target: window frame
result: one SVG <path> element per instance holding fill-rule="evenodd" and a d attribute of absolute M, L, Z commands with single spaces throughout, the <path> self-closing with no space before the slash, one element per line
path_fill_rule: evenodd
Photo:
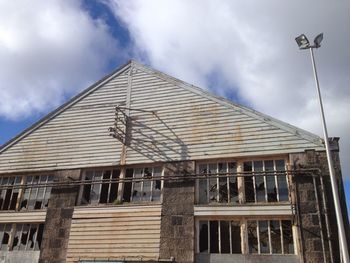
<path fill-rule="evenodd" d="M 112 172 L 115 170 L 119 170 L 119 177 L 117 177 L 117 181 L 115 184 L 117 185 L 117 196 L 114 202 L 102 203 L 99 202 L 94 204 L 83 204 L 82 201 L 84 189 L 84 185 L 81 185 L 79 191 L 77 203 L 78 206 L 99 206 L 114 205 L 127 204 L 162 203 L 163 198 L 164 176 L 164 165 L 160 163 L 153 163 L 148 165 L 146 164 L 142 164 L 126 166 L 101 167 L 91 168 L 86 169 L 82 171 L 81 180 L 84 181 L 85 177 L 88 172 L 102 172 L 102 178 L 103 176 L 103 172 L 109 170 Z M 146 168 L 152 168 L 152 180 L 149 181 L 151 186 L 151 193 L 149 196 L 149 200 L 141 200 L 137 201 L 133 200 L 134 183 L 138 183 L 133 181 L 135 173 L 135 170 L 140 169 L 144 170 Z M 156 201 L 151 200 L 153 196 L 154 188 L 155 181 L 159 181 L 153 179 L 154 175 L 154 170 L 159 167 L 159 179 L 161 184 L 160 187 L 159 196 Z M 131 183 L 130 196 L 130 200 L 128 201 L 122 200 L 125 192 L 125 187 L 127 183 Z M 133 174 L 131 178 L 130 182 L 125 181 L 126 177 L 127 170 L 133 170 Z M 141 191 L 143 194 L 143 187 L 146 180 L 142 180 L 139 182 L 141 185 Z M 110 185 L 115 183 L 110 182 Z M 102 183 L 101 184 L 101 188 L 102 190 Z M 100 194 L 101 197 L 101 190 Z"/>
<path fill-rule="evenodd" d="M 44 226 L 44 222 L 22 222 L 18 223 L 0 223 L 0 251 L 4 252 L 13 251 L 40 251 L 43 239 Z M 10 226 L 8 233 L 8 241 L 5 247 L 7 249 L 2 249 L 3 243 L 3 239 L 4 235 L 1 233 L 4 233 L 7 226 Z M 24 231 L 24 226 L 28 226 L 26 240 L 24 249 L 21 249 L 22 243 L 22 238 Z M 33 244 L 32 250 L 29 246 L 30 236 L 31 231 L 35 226 L 36 230 L 33 236 L 34 236 L 32 240 Z M 17 238 L 17 245 L 14 244 L 16 236 Z M 19 229 L 20 227 L 20 231 L 18 231 Z M 19 235 L 16 234 L 19 233 Z"/>
<path fill-rule="evenodd" d="M 292 194 L 290 186 L 290 177 L 287 171 L 288 163 L 289 158 L 288 155 L 273 155 L 269 156 L 255 156 L 240 158 L 224 158 L 212 159 L 196 161 L 196 174 L 201 175 L 200 166 L 205 165 L 215 164 L 218 166 L 219 163 L 236 163 L 236 173 L 244 173 L 244 163 L 249 162 L 262 161 L 264 166 L 266 161 L 273 161 L 274 166 L 274 170 L 272 172 L 274 175 L 274 182 L 279 188 L 279 182 L 278 178 L 282 175 L 277 175 L 276 165 L 276 161 L 283 160 L 285 169 L 285 180 L 287 188 L 287 200 L 280 200 L 280 189 L 277 189 L 278 194 L 278 198 L 276 202 L 268 202 L 266 196 L 264 201 L 256 202 L 255 179 L 252 180 L 254 189 L 253 191 L 254 197 L 254 202 L 246 202 L 247 199 L 245 187 L 245 180 L 244 176 L 238 176 L 236 180 L 237 180 L 238 192 L 238 202 L 217 202 L 210 202 L 209 197 L 209 192 L 207 192 L 208 198 L 209 202 L 203 203 L 200 202 L 199 192 L 199 181 L 202 179 L 196 179 L 195 190 L 195 205 L 227 205 L 225 206 L 234 205 L 248 205 L 255 204 L 253 205 L 272 204 L 270 205 L 276 204 L 291 203 L 292 199 Z M 264 176 L 264 190 L 266 195 L 266 175 L 262 175 Z M 257 175 L 252 174 L 252 178 Z"/>
<path fill-rule="evenodd" d="M 11 190 L 11 195 L 9 200 L 8 209 L 4 209 L 6 199 L 4 199 L 0 206 L 0 213 L 11 211 L 19 212 L 20 211 L 28 211 L 43 210 L 47 209 L 49 199 L 50 199 L 52 188 L 52 186 L 47 186 L 50 182 L 54 182 L 55 177 L 54 173 L 47 173 L 43 174 L 33 173 L 35 174 L 17 175 L 4 175 L 0 177 L 0 184 L 8 189 L 0 189 L 0 196 L 7 195 L 9 190 Z M 14 183 L 12 184 L 15 188 L 8 184 L 1 184 L 5 178 L 8 182 L 10 178 L 14 178 Z M 14 209 L 10 209 L 13 201 L 13 196 L 14 190 L 18 191 L 18 192 L 14 206 Z M 27 184 L 27 180 L 31 177 L 33 178 L 38 177 L 38 182 L 34 183 L 32 178 L 32 183 Z M 38 200 L 41 200 L 40 208 L 35 208 Z M 36 191 L 35 198 L 31 199 L 33 189 Z M 30 206 L 29 201 L 31 200 L 33 201 L 33 208 L 28 207 Z M 41 199 L 38 195 L 43 187 Z M 43 186 L 35 187 L 34 184 L 43 184 Z M 40 181 L 43 177 L 47 177 L 46 178 L 45 182 Z M 23 207 L 23 202 L 27 199 L 27 203 Z M 16 183 L 16 179 L 20 179 L 18 183 Z M 27 193 L 29 194 L 25 199 Z M 47 196 L 47 191 L 49 193 Z M 51 178 L 51 181 L 48 180 Z"/>
<path fill-rule="evenodd" d="M 293 222 L 293 218 L 273 217 L 254 217 L 250 218 L 224 217 L 198 217 L 195 221 L 195 236 L 196 240 L 195 245 L 195 254 L 209 254 L 242 255 L 298 255 L 297 246 L 298 248 L 297 241 L 298 243 L 297 234 L 295 230 L 296 225 Z M 230 222 L 230 253 L 221 253 L 220 227 L 221 223 L 218 223 L 218 239 L 219 253 L 210 253 L 210 221 L 214 221 L 218 222 L 225 221 Z M 270 221 L 279 221 L 281 253 L 273 253 L 273 247 L 271 241 L 271 236 Z M 269 253 L 260 253 L 260 242 L 259 221 L 267 221 L 268 231 L 269 249 Z M 232 222 L 238 222 L 240 227 L 241 247 L 241 253 L 232 253 Z M 256 222 L 257 246 L 258 250 L 257 253 L 250 253 L 249 248 L 250 244 L 249 243 L 248 234 L 249 222 Z M 290 231 L 291 237 L 293 244 L 293 249 L 292 253 L 284 252 L 284 238 L 282 222 L 286 221 L 290 222 Z M 200 222 L 204 222 L 202 221 L 208 222 L 208 248 L 207 252 L 200 252 Z"/>

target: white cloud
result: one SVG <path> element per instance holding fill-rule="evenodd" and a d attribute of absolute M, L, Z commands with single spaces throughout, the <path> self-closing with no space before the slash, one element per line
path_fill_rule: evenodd
<path fill-rule="evenodd" d="M 110 36 L 107 25 L 101 20 L 93 20 L 83 8 L 80 1 L 60 0 L 44 1 L 11 0 L 11 1 L 0 1 L 0 116 L 11 119 L 16 119 L 31 115 L 36 112 L 44 112 L 60 104 L 68 94 L 72 94 L 99 78 L 106 67 L 111 58 L 116 57 L 118 42 Z"/>
<path fill-rule="evenodd" d="M 350 3 L 346 1 L 329 2 L 325 0 L 301 1 L 279 1 L 275 0 L 259 1 L 212 1 L 208 0 L 148 1 L 130 1 L 111 0 L 105 1 L 128 28 L 134 43 L 135 53 L 158 69 L 200 86 L 214 89 L 219 94 L 236 93 L 240 101 L 253 107 L 258 110 L 318 134 L 322 136 L 321 128 L 310 59 L 307 51 L 299 51 L 293 38 L 303 32 L 312 40 L 319 32 L 324 32 L 325 38 L 320 49 L 316 51 L 316 56 L 328 123 L 330 136 L 340 136 L 344 176 L 350 177 L 350 123 L 347 119 L 350 114 L 350 88 L 350 59 L 348 25 L 350 25 Z M 215 74 L 223 86 L 212 86 L 211 77 Z"/>

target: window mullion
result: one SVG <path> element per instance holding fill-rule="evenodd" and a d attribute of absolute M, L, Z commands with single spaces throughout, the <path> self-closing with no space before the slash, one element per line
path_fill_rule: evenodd
<path fill-rule="evenodd" d="M 211 227 L 210 222 L 212 222 L 208 220 L 208 253 L 211 253 L 210 240 L 211 239 L 210 232 Z"/>
<path fill-rule="evenodd" d="M 218 173 L 219 173 L 219 165 L 220 164 L 216 163 L 216 177 L 215 175 L 216 179 L 216 200 L 218 204 L 220 200 L 219 191 L 220 193 L 220 181 Z"/>
<path fill-rule="evenodd" d="M 268 190 L 266 178 L 266 172 L 265 161 L 263 161 L 263 172 L 264 186 L 265 198 L 265 202 L 268 202 Z"/>
<path fill-rule="evenodd" d="M 135 183 L 134 179 L 136 178 L 135 175 L 135 170 L 137 169 L 133 169 L 133 174 L 131 178 L 131 189 L 130 198 L 130 202 L 134 201 L 133 200 L 134 185 Z"/>
<path fill-rule="evenodd" d="M 24 249 L 26 252 L 28 247 L 30 235 L 32 227 L 32 224 L 29 224 L 29 228 L 27 233 L 27 237 L 26 244 Z"/>
<path fill-rule="evenodd" d="M 227 161 L 226 166 L 226 174 L 227 190 L 227 203 L 229 204 L 231 203 L 230 188 L 230 179 L 232 175 L 229 173 L 229 164 Z"/>
<path fill-rule="evenodd" d="M 154 178 L 154 167 L 152 167 L 151 181 L 150 188 L 150 193 L 149 200 L 147 201 L 152 201 L 153 199 L 154 190 L 153 192 L 154 189 L 153 188 L 155 181 L 153 180 Z"/>
<path fill-rule="evenodd" d="M 43 193 L 42 200 L 41 209 L 43 209 L 45 204 L 45 198 L 47 190 L 47 186 L 49 178 L 48 174 L 45 181 L 45 186 L 42 188 L 44 188 Z"/>
<path fill-rule="evenodd" d="M 207 188 L 207 202 L 209 205 L 210 201 L 210 190 L 209 192 L 210 188 L 210 181 L 209 168 L 209 164 L 206 164 L 207 168 L 206 167 L 207 171 L 206 169 L 206 174 L 207 186 L 206 184 Z"/>
<path fill-rule="evenodd" d="M 255 164 L 252 160 L 251 164 L 252 166 L 252 170 L 251 174 L 253 181 L 252 179 L 253 183 L 253 187 L 254 197 L 255 203 L 258 203 L 257 193 L 256 184 L 256 179 L 255 168 Z"/>
<path fill-rule="evenodd" d="M 274 169 L 275 177 L 274 175 L 275 181 L 276 192 L 277 198 L 278 203 L 280 200 L 279 191 L 278 176 L 281 176 L 278 173 L 276 165 L 276 160 L 273 161 L 274 165 Z"/>
<path fill-rule="evenodd" d="M 218 220 L 218 242 L 219 254 L 221 254 L 221 220 Z"/>
<path fill-rule="evenodd" d="M 259 225 L 259 221 L 256 221 L 257 236 L 258 246 L 258 254 L 261 254 L 260 243 L 260 236 L 259 229 L 260 231 Z"/>
<path fill-rule="evenodd" d="M 282 254 L 286 254 L 284 252 L 284 244 L 283 235 L 282 220 L 279 220 L 280 224 L 280 231 L 281 235 L 280 233 L 281 245 L 282 247 L 281 248 Z"/>
<path fill-rule="evenodd" d="M 34 204 L 33 210 L 34 208 L 35 210 L 35 205 L 37 201 L 39 191 L 38 184 L 39 182 L 40 184 L 40 175 L 38 179 L 35 195 Z"/>
<path fill-rule="evenodd" d="M 230 248 L 230 254 L 232 254 L 233 253 L 232 248 L 232 221 L 229 221 L 229 234 Z"/>
<path fill-rule="evenodd" d="M 272 244 L 271 235 L 270 220 L 266 221 L 268 222 L 268 232 L 269 246 L 269 253 L 272 254 Z"/>
<path fill-rule="evenodd" d="M 102 175 L 103 182 L 102 186 L 104 184 L 108 184 L 107 193 L 106 203 L 110 203 L 110 199 L 111 183 L 113 170 L 111 170 L 113 169 L 109 170 L 103 172 L 107 172 L 109 171 L 110 173 L 107 181 L 104 181 L 107 179 L 104 179 L 104 175 Z M 101 192 L 102 194 L 102 190 L 101 188 Z"/>

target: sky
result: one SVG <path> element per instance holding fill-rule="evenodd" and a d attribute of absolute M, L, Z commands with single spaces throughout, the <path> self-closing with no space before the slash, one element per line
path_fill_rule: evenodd
<path fill-rule="evenodd" d="M 39 119 L 131 58 L 214 93 L 314 133 L 322 137 L 322 130 L 310 58 L 307 50 L 299 51 L 294 38 L 304 32 L 311 42 L 318 33 L 325 33 L 321 48 L 314 51 L 330 137 L 340 137 L 340 155 L 349 208 L 350 200 L 350 127 L 350 114 L 350 52 L 349 48 L 350 2 L 345 0 L 332 1 L 324 0 L 291 1 L 259 0 L 234 1 L 228 0 L 215 1 L 205 0 L 151 0 L 147 1 L 137 0 L 120 1 L 116 0 L 36 0 L 0 0 L 0 146 Z"/>

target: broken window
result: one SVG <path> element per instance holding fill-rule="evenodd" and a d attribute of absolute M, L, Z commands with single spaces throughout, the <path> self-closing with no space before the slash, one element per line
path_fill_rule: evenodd
<path fill-rule="evenodd" d="M 21 177 L 17 176 L 18 177 L 4 177 L 0 178 L 0 184 L 2 188 L 1 187 L 0 194 L 0 210 L 15 210 L 18 200 L 19 194 L 19 190 L 20 190 L 19 186 L 21 183 Z"/>
<path fill-rule="evenodd" d="M 257 221 L 248 221 L 248 241 L 249 253 L 254 254 L 254 253 L 263 254 L 294 254 L 294 247 L 292 231 L 292 226 L 291 221 L 287 220 L 261 220 Z"/>
<path fill-rule="evenodd" d="M 117 199 L 118 188 L 118 184 L 117 180 L 118 180 L 120 174 L 120 170 L 98 170 L 94 171 L 86 171 L 84 175 L 84 179 L 85 183 L 82 187 L 82 192 L 80 204 L 91 204 L 110 203 L 114 203 Z"/>
<path fill-rule="evenodd" d="M 197 180 L 198 194 L 198 204 L 217 203 L 238 203 L 238 191 L 237 176 L 235 176 L 237 169 L 235 162 L 220 162 L 216 163 L 200 164 L 199 167 L 199 173 L 207 178 L 202 178 Z"/>
<path fill-rule="evenodd" d="M 160 201 L 161 191 L 161 167 L 145 167 L 141 168 L 126 168 L 124 178 L 126 179 L 119 183 L 120 173 L 120 169 L 107 170 L 86 171 L 83 177 L 84 184 L 81 189 L 81 193 L 80 204 L 94 204 L 94 205 L 106 203 L 115 203 L 118 199 L 118 189 L 123 189 L 123 192 L 119 191 L 121 195 L 120 197 L 123 202 L 133 202 L 156 201 Z"/>
<path fill-rule="evenodd" d="M 12 224 L 0 224 L 0 233 L 1 247 L 1 251 L 7 251 L 9 249 L 9 245 L 11 230 Z"/>
<path fill-rule="evenodd" d="M 161 167 L 146 167 L 142 168 L 130 168 L 126 169 L 125 177 L 132 180 L 125 183 L 124 184 L 123 202 L 134 202 L 155 201 L 159 201 L 161 194 Z"/>
<path fill-rule="evenodd" d="M 198 245 L 200 253 L 211 253 L 228 254 L 232 254 L 241 253 L 241 243 L 240 226 L 239 222 L 233 221 L 222 221 L 224 220 L 216 221 L 213 220 L 207 221 L 200 220 L 199 223 L 199 236 Z"/>
<path fill-rule="evenodd" d="M 266 160 L 264 161 L 252 161 L 244 162 L 244 172 L 248 173 L 244 176 L 245 194 L 246 202 L 250 203 L 251 202 L 270 202 L 289 201 L 289 194 L 286 174 L 285 173 L 285 164 L 284 160 Z M 250 173 L 253 176 L 249 176 Z"/>
<path fill-rule="evenodd" d="M 40 250 L 43 232 L 44 224 L 39 224 L 25 223 L 23 224 L 0 224 L 0 232 L 1 246 L 1 250 L 5 251 L 8 250 L 22 250 L 20 251 Z M 10 237 L 12 234 L 12 240 Z"/>
<path fill-rule="evenodd" d="M 53 176 L 44 175 L 28 176 L 24 178 L 24 182 L 29 186 L 22 191 L 24 191 L 22 199 L 20 203 L 20 210 L 27 209 L 42 209 L 48 207 L 48 202 L 51 192 L 52 187 L 45 185 L 53 182 Z"/>

